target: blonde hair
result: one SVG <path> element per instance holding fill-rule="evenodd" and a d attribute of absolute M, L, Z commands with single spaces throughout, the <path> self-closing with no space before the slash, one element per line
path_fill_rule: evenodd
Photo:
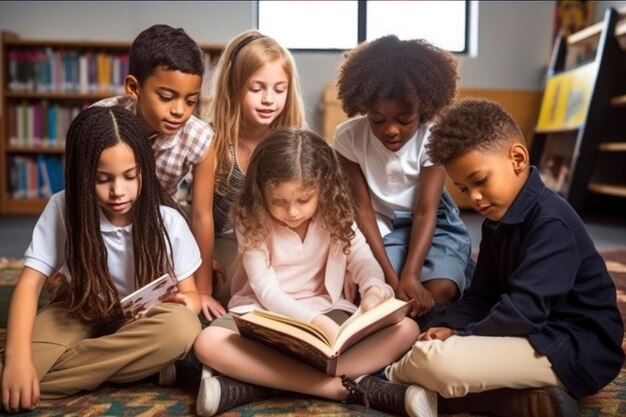
<path fill-rule="evenodd" d="M 241 104 L 252 76 L 267 64 L 282 60 L 282 66 L 288 78 L 288 85 L 286 102 L 283 110 L 270 127 L 270 131 L 280 127 L 289 127 L 300 128 L 305 127 L 304 110 L 296 67 L 291 53 L 271 38 L 266 36 L 255 30 L 249 30 L 233 38 L 227 45 L 218 62 L 215 80 L 215 92 L 210 104 L 208 120 L 215 130 L 214 141 L 216 160 L 216 176 L 215 191 L 223 195 L 227 194 L 234 163 L 234 159 L 229 149 L 229 142 L 236 147 L 241 129 L 242 117 Z"/>

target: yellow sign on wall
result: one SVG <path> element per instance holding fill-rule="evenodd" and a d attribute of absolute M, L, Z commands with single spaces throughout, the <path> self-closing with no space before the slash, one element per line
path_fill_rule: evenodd
<path fill-rule="evenodd" d="M 547 81 L 542 102 L 536 131 L 542 132 L 568 130 L 578 128 L 584 121 L 587 113 L 597 66 L 596 62 L 588 64 L 553 76 Z"/>

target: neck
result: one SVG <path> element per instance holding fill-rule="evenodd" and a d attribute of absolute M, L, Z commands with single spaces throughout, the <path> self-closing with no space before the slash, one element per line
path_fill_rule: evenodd
<path fill-rule="evenodd" d="M 270 131 L 270 126 L 256 126 L 254 127 L 245 127 L 241 129 L 239 136 L 239 141 L 246 144 L 251 144 L 255 146 L 262 141 L 265 137 Z"/>

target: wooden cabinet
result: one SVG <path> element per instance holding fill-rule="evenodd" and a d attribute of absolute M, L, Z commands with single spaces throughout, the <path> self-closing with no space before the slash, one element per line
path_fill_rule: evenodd
<path fill-rule="evenodd" d="M 3 32 L 0 42 L 0 107 L 1 111 L 0 142 L 0 214 L 37 214 L 42 211 L 50 195 L 63 188 L 63 165 L 65 136 L 70 123 L 81 110 L 100 99 L 124 93 L 124 79 L 128 72 L 128 53 L 132 41 L 122 42 L 31 39 L 22 39 L 11 33 Z M 216 45 L 200 45 L 205 53 L 205 81 L 210 79 L 212 71 L 223 48 Z M 208 94 L 208 81 L 203 86 L 203 94 Z"/>
<path fill-rule="evenodd" d="M 538 167 L 546 184 L 559 193 L 578 211 L 597 211 L 599 201 L 605 207 L 616 208 L 617 212 L 626 206 L 626 54 L 626 10 L 607 9 L 603 20 L 581 31 L 557 40 L 552 56 L 538 120 L 534 133 L 531 150 L 531 162 Z"/>

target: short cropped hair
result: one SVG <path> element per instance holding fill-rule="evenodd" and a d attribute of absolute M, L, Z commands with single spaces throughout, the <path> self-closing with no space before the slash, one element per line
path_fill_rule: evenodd
<path fill-rule="evenodd" d="M 445 106 L 453 100 L 456 94 L 457 78 L 457 61 L 452 54 L 436 47 L 422 39 L 412 40 L 400 40 L 396 35 L 388 35 L 360 45 L 347 53 L 346 58 L 340 66 L 337 81 L 338 93 L 343 109 L 349 117 L 366 113 L 377 106 L 383 100 L 394 99 L 411 108 L 418 108 L 421 123 L 429 121 Z"/>
<path fill-rule="evenodd" d="M 510 143 L 515 142 L 525 143 L 523 135 L 520 130 L 518 125 L 511 115 L 498 103 L 484 99 L 472 98 L 467 98 L 458 101 L 442 111 L 431 129 L 431 136 L 430 141 L 426 146 L 428 153 L 433 163 L 446 164 L 455 158 L 474 150 L 497 150 Z"/>
<path fill-rule="evenodd" d="M 178 71 L 189 74 L 204 76 L 203 54 L 197 43 L 181 28 L 176 28 L 163 24 L 157 24 L 146 29 L 137 36 L 131 45 L 129 57 L 129 75 L 136 77 L 140 85 L 159 68 Z"/>

